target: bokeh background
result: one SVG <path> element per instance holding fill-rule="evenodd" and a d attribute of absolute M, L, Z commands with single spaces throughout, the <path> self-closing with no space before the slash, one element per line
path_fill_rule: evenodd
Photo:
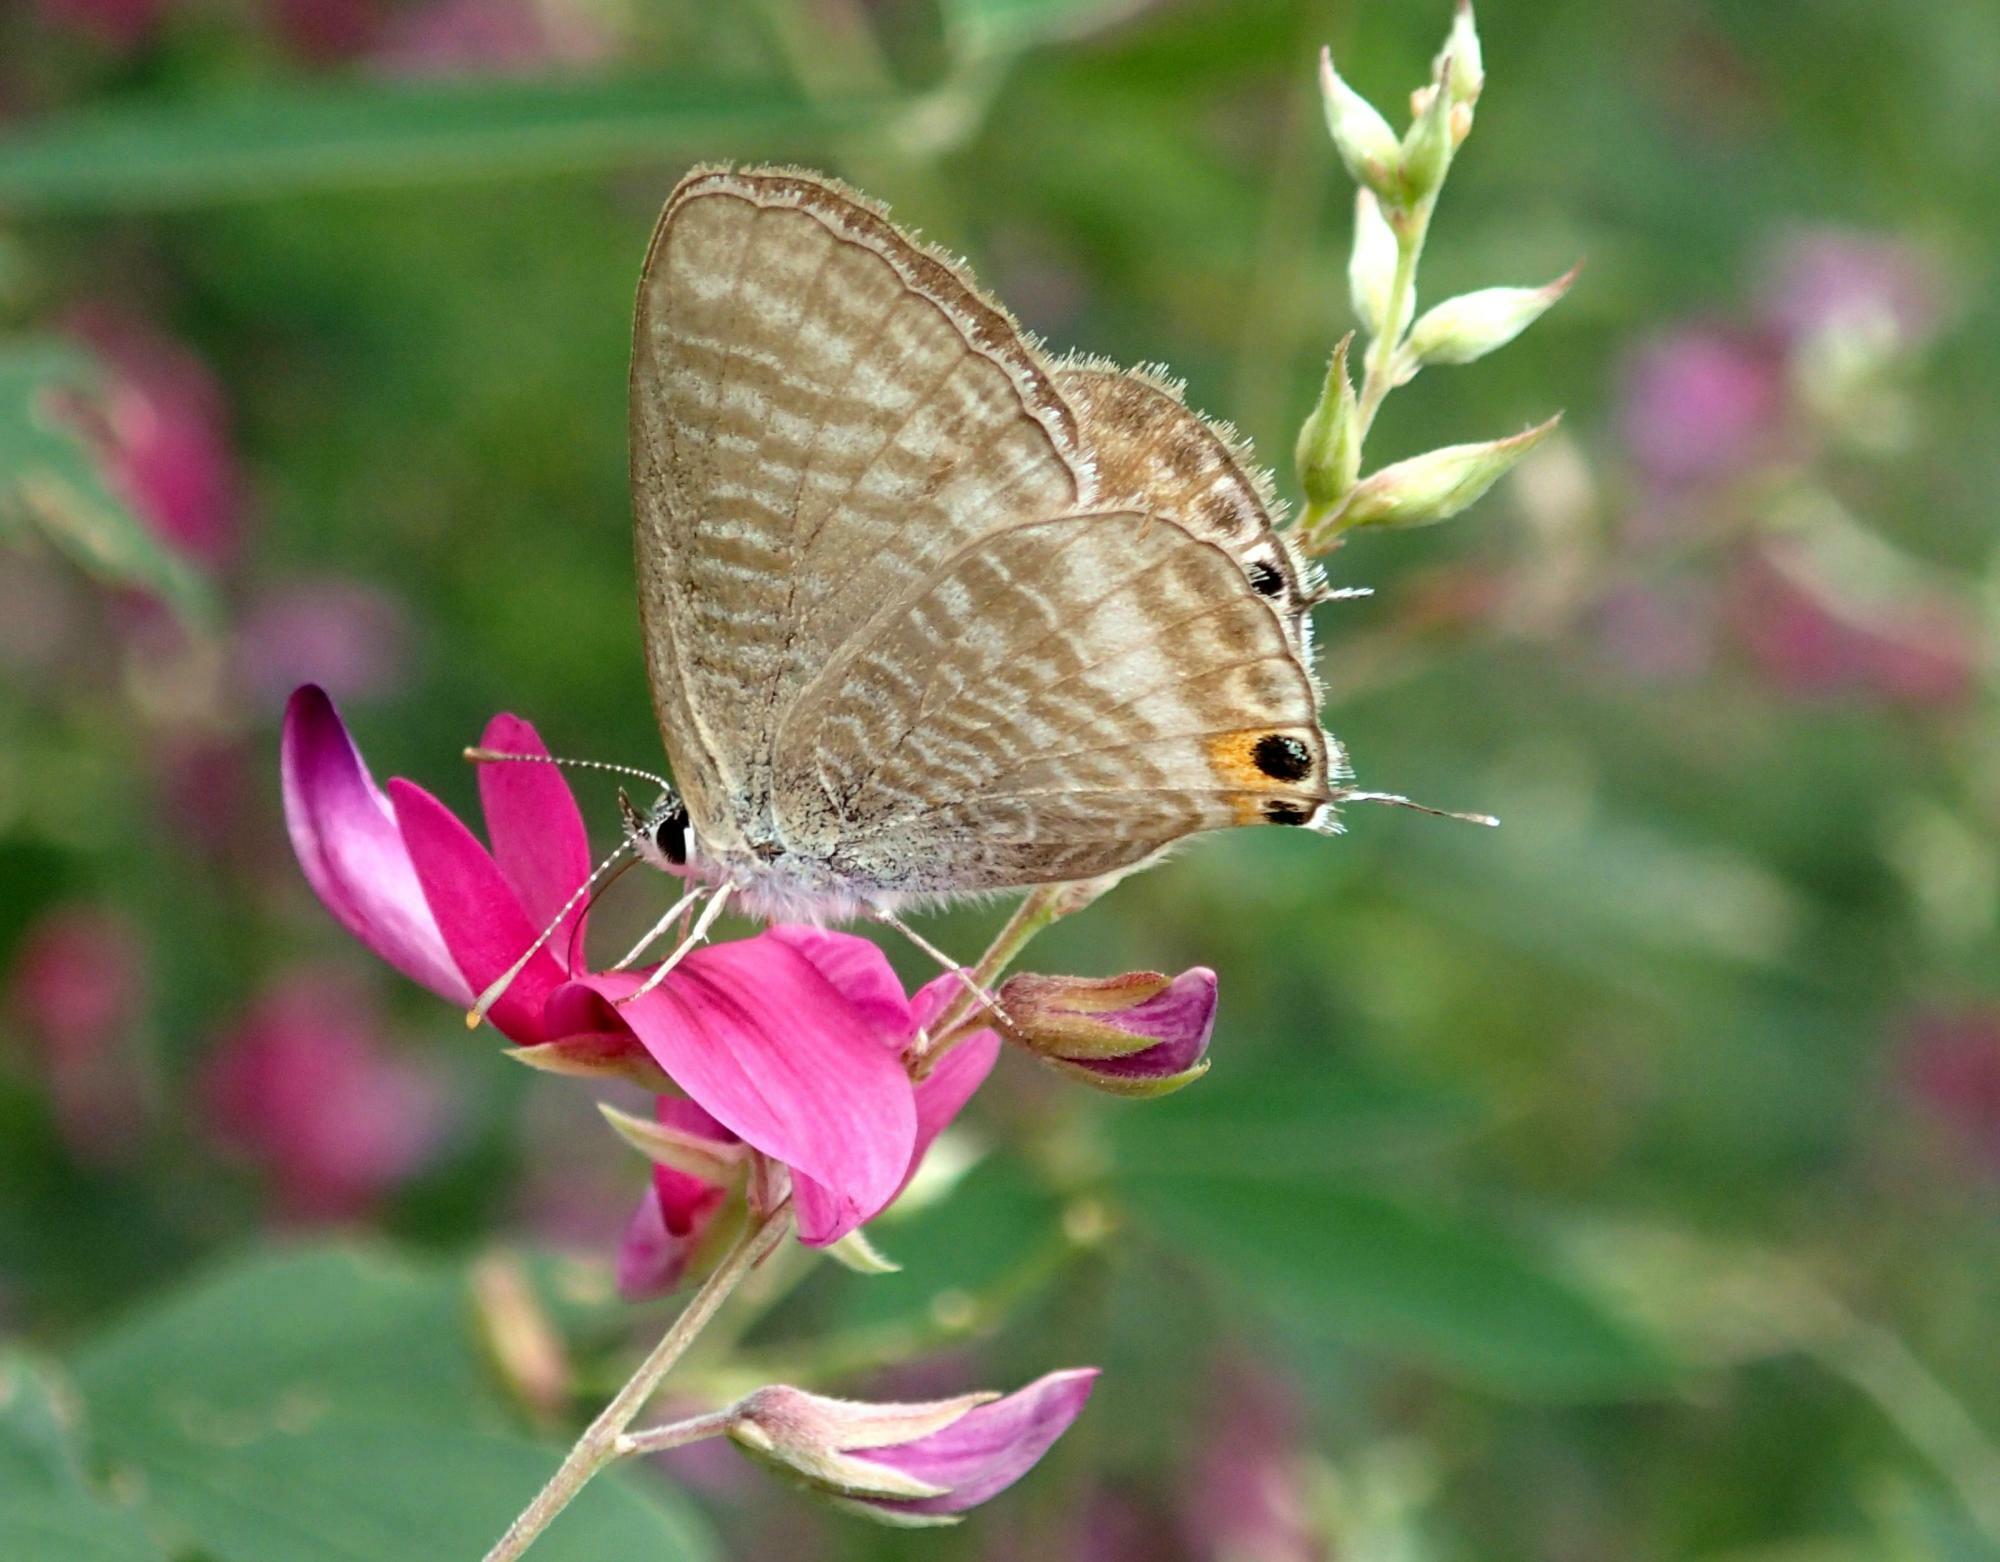
<path fill-rule="evenodd" d="M 1362 809 L 1338 841 L 1273 830 L 1202 842 L 1044 937 L 1029 966 L 1094 973 L 1211 964 L 1224 994 L 1210 1077 L 1155 1104 L 1097 1098 L 1020 1058 L 1004 1059 L 926 1198 L 874 1228 L 905 1272 L 872 1280 L 793 1262 L 675 1383 L 691 1406 L 767 1378 L 909 1397 L 1101 1362 L 1093 1408 L 1040 1471 L 955 1532 L 905 1537 L 822 1512 L 716 1449 L 620 1476 L 551 1533 L 550 1557 L 639 1557 L 1820 1562 L 2000 1557 L 2000 848 L 1999 604 L 2000 328 L 1991 306 L 2000 142 L 2000 14 L 1985 0 L 1487 0 L 1487 90 L 1434 228 L 1424 296 L 1587 268 L 1571 296 L 1513 348 L 1395 393 L 1370 444 L 1374 462 L 1568 413 L 1561 436 L 1470 514 L 1428 532 L 1361 537 L 1331 563 L 1378 593 L 1320 614 L 1329 717 L 1366 783 L 1504 816 L 1499 832 Z M 1053 345 L 1170 364 L 1282 468 L 1346 309 L 1349 189 L 1321 126 L 1312 63 L 1330 40 L 1349 79 L 1396 117 L 1449 22 L 1446 4 L 973 0 L 7 0 L 0 10 L 0 1529 L 6 1557 L 292 1562 L 475 1555 L 666 1312 L 613 1297 L 609 1257 L 644 1175 L 571 1082 L 532 1077 L 349 941 L 305 890 L 276 807 L 276 717 L 296 681 L 332 688 L 375 767 L 472 803 L 458 751 L 497 709 L 529 716 L 558 752 L 655 763 L 629 575 L 623 400 L 630 298 L 653 213 L 688 163 L 785 157 L 842 172 L 953 249 Z M 995 908 L 933 919 L 931 936 L 969 956 L 998 920 Z M 655 903 L 628 878 L 608 916 L 636 924 Z M 584 786 L 586 814 L 611 839 L 612 794 Z"/>

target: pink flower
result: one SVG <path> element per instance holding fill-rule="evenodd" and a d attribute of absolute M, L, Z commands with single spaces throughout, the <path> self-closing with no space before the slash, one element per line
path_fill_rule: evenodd
<path fill-rule="evenodd" d="M 38 0 L 37 8 L 45 25 L 88 35 L 114 48 L 127 50 L 137 47 L 153 33 L 165 8 L 165 0 Z"/>
<path fill-rule="evenodd" d="M 720 1127 L 791 1170 L 801 1239 L 816 1246 L 836 1240 L 885 1207 L 907 1181 L 928 1123 L 971 1093 L 973 1066 L 991 1049 L 965 1043 L 966 1063 L 934 1073 L 921 1100 L 899 1056 L 918 1019 L 878 949 L 850 935 L 786 928 L 693 952 L 662 985 L 627 1005 L 615 1003 L 641 986 L 645 971 L 593 973 L 569 963 L 583 945 L 583 914 L 574 910 L 490 1010 L 492 1024 L 518 1046 L 556 1049 L 582 1071 L 649 1067 L 665 1074 Z M 479 782 L 491 851 L 430 794 L 403 780 L 377 789 L 330 701 L 311 686 L 295 692 L 286 712 L 282 762 L 287 819 L 298 858 L 319 898 L 357 937 L 404 973 L 460 1006 L 508 970 L 589 874 L 589 845 L 569 787 L 554 768 L 520 763 L 481 766 Z M 484 745 L 512 752 L 544 752 L 532 727 L 509 715 L 489 723 Z M 689 1211 L 662 1203 L 659 1232 L 694 1222 Z"/>
<path fill-rule="evenodd" d="M 434 0 L 392 18 L 373 57 L 389 71 L 414 75 L 543 73 L 554 67 L 572 67 L 600 63 L 613 51 L 602 12 L 582 5 L 553 3 L 549 0 Z"/>
<path fill-rule="evenodd" d="M 308 971 L 292 974 L 267 991 L 219 1042 L 204 1072 L 201 1093 L 211 1130 L 224 1145 L 267 1169 L 286 1215 L 306 1222 L 358 1217 L 419 1168 L 435 1148 L 445 1123 L 444 1096 L 437 1078 L 383 1053 L 379 1018 L 364 992 L 332 973 Z"/>
<path fill-rule="evenodd" d="M 1090 1396 L 1098 1370 L 1087 1368 L 1053 1372 L 1009 1396 L 975 1395 L 924 1404 L 881 1405 L 832 1399 L 782 1385 L 755 1390 L 736 1406 L 728 1434 L 755 1457 L 798 1476 L 812 1489 L 851 1510 L 890 1524 L 916 1526 L 955 1522 L 956 1516 L 1004 1491 L 1032 1469 L 1075 1420 Z"/>
<path fill-rule="evenodd" d="M 1974 1151 L 1989 1171 L 2000 1175 L 2000 1006 L 1989 1005 L 1927 1011 L 1909 1025 L 1904 1047 L 1903 1073 L 1916 1100 Z"/>
<path fill-rule="evenodd" d="M 364 581 L 320 574 L 262 589 L 249 604 L 233 641 L 237 676 L 252 702 L 262 706 L 310 680 L 343 700 L 377 697 L 408 680 L 411 656 L 411 628 L 401 602 L 390 592 Z"/>
<path fill-rule="evenodd" d="M 1774 329 L 1794 348 L 1826 334 L 1840 332 L 1886 335 L 1896 347 L 1907 350 L 1920 346 L 1935 332 L 1942 309 L 1943 286 L 1932 261 L 1913 245 L 1897 237 L 1832 227 L 1799 228 L 1778 240 L 1767 258 L 1763 313 Z"/>
<path fill-rule="evenodd" d="M 101 1164 L 128 1158 L 146 1119 L 146 1081 L 133 1035 L 145 1005 L 144 951 L 137 933 L 122 917 L 98 907 L 74 904 L 46 912 L 27 930 L 17 950 L 6 982 L 12 1010 L 23 1034 L 37 1045 L 63 1140 L 78 1156 Z"/>
<path fill-rule="evenodd" d="M 1909 707 L 1949 707 L 1963 704 L 1973 694 L 1982 653 L 1978 631 L 1964 605 L 1939 593 L 1903 591 L 1873 595 L 1866 602 L 1848 599 L 1806 559 L 1789 550 L 1768 548 L 1745 561 L 1734 582 L 1732 615 L 1738 638 L 1763 676 L 1783 692 L 1800 697 L 1833 697 L 1858 694 Z"/>
<path fill-rule="evenodd" d="M 1023 974 L 1007 980 L 998 997 L 1008 1017 L 1007 1034 L 1067 1076 L 1113 1094 L 1154 1097 L 1180 1088 L 1203 1075 L 1218 1002 L 1216 973 L 1198 966 L 1172 979 L 1151 971 L 1101 979 Z"/>
<path fill-rule="evenodd" d="M 111 372 L 96 412 L 111 483 L 164 543 L 193 562 L 212 568 L 225 564 L 237 551 L 242 529 L 242 490 L 222 388 L 208 367 L 192 351 L 144 323 L 109 309 L 95 307 L 79 312 L 71 327 L 104 361 Z"/>
<path fill-rule="evenodd" d="M 1253 1361 L 1237 1359 L 1217 1372 L 1199 1449 L 1182 1504 L 1183 1520 L 1194 1555 L 1258 1562 L 1326 1562 L 1327 1548 L 1314 1533 L 1304 1486 L 1302 1412 L 1291 1385 Z"/>
<path fill-rule="evenodd" d="M 1750 336 L 1712 327 L 1688 326 L 1643 343 L 1626 373 L 1619 418 L 1625 442 L 1642 471 L 1657 484 L 1678 485 L 1720 481 L 1739 474 L 1765 455 L 1775 439 L 1785 409 L 1782 363 L 1768 345 Z"/>

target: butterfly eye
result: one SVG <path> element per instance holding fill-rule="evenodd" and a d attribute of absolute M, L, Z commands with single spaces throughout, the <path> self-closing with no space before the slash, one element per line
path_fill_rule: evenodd
<path fill-rule="evenodd" d="M 689 817 L 685 807 L 676 807 L 661 817 L 654 828 L 653 837 L 654 845 L 667 862 L 674 866 L 684 866 L 687 861 L 687 837 Z"/>

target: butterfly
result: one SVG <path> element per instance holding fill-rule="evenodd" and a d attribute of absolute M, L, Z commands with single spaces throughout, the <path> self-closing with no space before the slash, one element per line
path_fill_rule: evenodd
<path fill-rule="evenodd" d="M 1271 482 L 1232 432 L 1193 413 L 1165 375 L 1088 358 L 1052 359 L 958 263 L 894 225 L 881 207 L 823 175 L 789 168 L 700 168 L 679 182 L 656 224 L 638 288 L 630 377 L 630 442 L 638 594 L 650 690 L 675 782 L 649 811 L 626 806 L 627 845 L 693 885 L 655 932 L 707 895 L 688 949 L 732 896 L 765 917 L 894 920 L 898 905 L 1117 875 L 1200 833 L 1247 824 L 1334 830 L 1350 773 L 1340 746 L 1319 724 L 1310 612 L 1333 594 L 1280 528 Z"/>

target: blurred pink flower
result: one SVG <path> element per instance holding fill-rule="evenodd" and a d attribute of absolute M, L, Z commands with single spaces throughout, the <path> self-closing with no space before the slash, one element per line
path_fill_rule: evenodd
<path fill-rule="evenodd" d="M 1202 1423 L 1205 1429 L 1186 1486 L 1181 1513 L 1192 1554 L 1235 1562 L 1327 1562 L 1328 1551 L 1309 1523 L 1300 1461 L 1303 1433 L 1303 1411 L 1290 1387 L 1269 1370 L 1248 1359 L 1236 1359 L 1217 1369 L 1210 1391 L 1210 1404 Z"/>
<path fill-rule="evenodd" d="M 1792 347 L 1829 331 L 1888 331 L 1897 346 L 1906 350 L 1921 346 L 1935 332 L 1943 307 L 1943 286 L 1934 262 L 1916 246 L 1897 237 L 1834 227 L 1796 229 L 1775 242 L 1764 264 L 1763 317 Z"/>
<path fill-rule="evenodd" d="M 763 1387 L 737 1405 L 729 1435 L 761 1460 L 787 1469 L 840 1505 L 896 1525 L 944 1523 L 1006 1490 L 1033 1468 L 1076 1419 L 1090 1396 L 1098 1370 L 1086 1368 L 1052 1372 L 1004 1399 L 980 1394 L 926 1404 L 876 1404 L 832 1399 L 784 1386 Z"/>
<path fill-rule="evenodd" d="M 1642 343 L 1626 371 L 1619 418 L 1625 444 L 1643 473 L 1658 484 L 1673 485 L 1713 482 L 1737 475 L 1766 455 L 1777 437 L 1784 411 L 1785 392 L 1781 360 L 1768 341 L 1714 326 L 1683 326 Z"/>
<path fill-rule="evenodd" d="M 76 903 L 43 913 L 24 934 L 8 973 L 9 1002 L 23 1034 L 37 1047 L 64 1142 L 82 1158 L 107 1164 L 129 1158 L 146 1118 L 145 1085 L 132 1037 L 146 1003 L 145 952 L 137 931 L 122 917 L 101 907 Z"/>
<path fill-rule="evenodd" d="M 321 574 L 264 587 L 248 604 L 233 644 L 238 678 L 253 703 L 265 707 L 310 681 L 342 699 L 366 699 L 388 693 L 409 679 L 411 640 L 409 620 L 399 599 L 384 588 L 362 581 Z"/>
<path fill-rule="evenodd" d="M 168 0 L 36 0 L 36 7 L 46 27 L 85 35 L 119 50 L 130 50 L 143 42 L 155 31 Z"/>
<path fill-rule="evenodd" d="M 557 1046 L 598 1068 L 618 1062 L 665 1073 L 720 1126 L 791 1170 L 801 1239 L 816 1246 L 836 1240 L 886 1206 L 909 1178 L 927 1118 L 993 1042 L 965 1043 L 966 1064 L 936 1072 L 924 1099 L 913 1087 L 899 1055 L 917 1020 L 883 956 L 867 940 L 810 929 L 772 929 L 756 937 L 697 949 L 655 990 L 627 1004 L 646 971 L 592 973 L 568 963 L 583 946 L 583 911 L 578 908 L 524 967 L 489 1014 L 496 1029 L 519 1046 Z M 286 814 L 298 860 L 323 904 L 372 950 L 429 989 L 462 1006 L 514 965 L 590 872 L 588 840 L 568 785 L 553 767 L 501 763 L 480 766 L 479 781 L 491 852 L 433 796 L 401 779 L 378 790 L 329 699 L 311 686 L 297 692 L 287 707 L 282 754 Z M 517 753 L 545 753 L 531 726 L 503 715 L 488 725 L 485 746 Z"/>
<path fill-rule="evenodd" d="M 332 64 L 356 58 L 366 52 L 380 34 L 383 24 L 381 0 L 271 0 L 270 16 L 280 40 L 298 57 L 312 64 Z"/>
<path fill-rule="evenodd" d="M 1713 592 L 1706 581 L 1681 581 L 1624 584 L 1607 591 L 1596 607 L 1597 638 L 1606 656 L 1619 670 L 1635 681 L 1654 684 L 1684 683 L 1704 675 L 1712 661 L 1716 613 Z"/>
<path fill-rule="evenodd" d="M 1738 638 L 1763 676 L 1781 691 L 1799 697 L 1869 696 L 1889 703 L 1917 707 L 1948 707 L 1963 704 L 1973 693 L 1981 655 L 1978 630 L 1965 606 L 1940 594 L 1909 595 L 1863 604 L 1842 600 L 1832 584 L 1818 579 L 1808 565 L 1791 562 L 1773 548 L 1746 557 L 1732 583 L 1732 617 Z"/>
<path fill-rule="evenodd" d="M 222 388 L 208 367 L 191 350 L 139 320 L 108 306 L 88 306 L 72 316 L 71 330 L 103 359 L 109 372 L 94 418 L 112 483 L 165 544 L 196 563 L 212 568 L 226 564 L 239 548 L 243 519 L 242 487 Z"/>
<path fill-rule="evenodd" d="M 1920 1105 L 1971 1149 L 1989 1172 L 2000 1176 L 2000 1006 L 1986 1005 L 1922 1012 L 1908 1026 L 1902 1046 L 1902 1070 L 1908 1089 Z"/>
<path fill-rule="evenodd" d="M 301 970 L 285 977 L 259 997 L 247 1014 L 219 1040 L 202 1077 L 201 1094 L 209 1127 L 220 1143 L 265 1169 L 287 1218 L 304 1221 L 341 1220 L 362 1215 L 420 1167 L 436 1148 L 446 1123 L 444 1091 L 435 1075 L 391 1056 L 382 1048 L 380 1018 L 367 992 L 335 973 Z"/>
<path fill-rule="evenodd" d="M 598 63 L 612 55 L 616 39 L 604 24 L 605 14 L 567 0 L 430 0 L 391 19 L 372 55 L 377 64 L 391 73 L 415 75 L 541 73 L 552 67 L 574 67 Z"/>

